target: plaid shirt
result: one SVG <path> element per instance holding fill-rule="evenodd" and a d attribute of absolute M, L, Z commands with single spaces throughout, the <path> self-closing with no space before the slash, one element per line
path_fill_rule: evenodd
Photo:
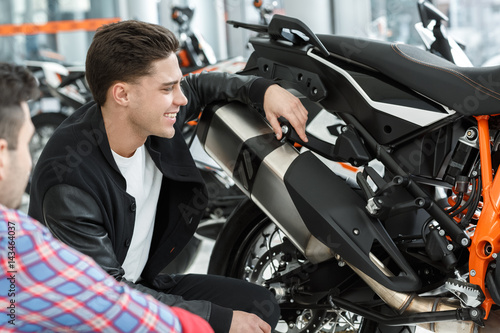
<path fill-rule="evenodd" d="M 151 297 L 136 291 L 121 283 L 105 273 L 92 259 L 74 250 L 55 239 L 44 226 L 19 211 L 9 210 L 0 204 L 0 332 L 76 332 L 181 332 L 184 325 L 184 332 L 212 332 L 210 326 L 199 317 L 176 308 L 170 308 Z"/>

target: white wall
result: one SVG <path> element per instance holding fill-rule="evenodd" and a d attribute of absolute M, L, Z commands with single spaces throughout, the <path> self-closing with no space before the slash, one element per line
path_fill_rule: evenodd
<path fill-rule="evenodd" d="M 128 0 L 127 2 L 128 14 L 128 18 L 133 19 L 144 21 L 146 22 L 158 24 L 159 23 L 158 6 L 158 0 L 139 0 L 141 1 L 133 0 Z"/>
<path fill-rule="evenodd" d="M 334 30 L 335 34 L 341 35 L 358 36 L 366 36 L 367 30 L 371 21 L 371 0 L 365 0 L 347 1 L 343 0 L 333 0 L 334 4 L 333 18 Z"/>

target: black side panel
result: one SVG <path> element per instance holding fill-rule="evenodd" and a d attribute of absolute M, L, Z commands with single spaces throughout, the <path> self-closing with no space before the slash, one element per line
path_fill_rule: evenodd
<path fill-rule="evenodd" d="M 283 87 L 295 89 L 311 100 L 319 103 L 327 110 L 341 113 L 349 113 L 354 114 L 380 144 L 388 144 L 399 141 L 412 132 L 420 130 L 422 127 L 401 118 L 380 111 L 368 104 L 357 89 L 343 76 L 334 70 L 312 59 L 302 52 L 284 47 L 280 47 L 280 43 L 271 43 L 257 39 L 252 41 L 255 51 L 251 57 L 257 60 L 258 71 L 254 68 L 249 73 L 278 81 Z M 401 104 L 406 106 L 421 107 L 426 110 L 434 108 L 431 104 L 421 100 L 425 99 L 378 73 L 345 63 L 340 60 L 330 57 L 328 61 L 344 69 L 360 83 L 362 88 L 370 91 L 374 100 L 386 103 Z"/>
<path fill-rule="evenodd" d="M 284 180 L 291 197 L 307 227 L 315 237 L 339 254 L 347 261 L 386 287 L 399 292 L 408 292 L 417 290 L 422 286 L 419 278 L 403 257 L 379 221 L 368 216 L 365 212 L 365 202 L 339 177 L 335 174 L 311 153 L 307 152 L 297 157 L 285 174 Z M 375 243 L 377 247 L 382 247 L 384 252 L 399 268 L 398 276 L 388 277 L 374 265 L 369 256 Z"/>

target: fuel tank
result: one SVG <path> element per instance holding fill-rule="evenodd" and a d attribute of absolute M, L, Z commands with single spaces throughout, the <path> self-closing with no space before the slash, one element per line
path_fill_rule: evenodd
<path fill-rule="evenodd" d="M 236 102 L 211 105 L 205 108 L 198 126 L 197 134 L 204 149 L 234 180 L 244 193 L 252 199 L 280 228 L 289 237 L 291 242 L 314 264 L 338 255 L 386 287 L 398 291 L 416 291 L 421 285 L 419 278 L 403 257 L 379 221 L 367 215 L 364 208 L 366 202 L 338 176 L 311 152 L 299 153 L 290 143 L 277 141 L 271 127 L 258 112 L 243 104 Z M 369 257 L 373 250 L 390 260 L 391 267 L 398 267 L 390 276 L 386 274 L 376 266 Z"/>

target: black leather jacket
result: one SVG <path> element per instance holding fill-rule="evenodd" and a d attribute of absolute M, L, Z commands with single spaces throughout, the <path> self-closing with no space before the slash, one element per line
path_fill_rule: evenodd
<path fill-rule="evenodd" d="M 262 109 L 264 92 L 271 82 L 253 77 L 231 75 L 220 73 L 205 73 L 186 77 L 180 84 L 189 104 L 182 108 L 177 116 L 176 133 L 171 140 L 152 136 L 144 143 L 153 160 L 163 175 L 152 242 L 148 260 L 141 276 L 145 284 L 135 284 L 123 278 L 124 272 L 122 267 L 132 236 L 135 219 L 135 199 L 126 192 L 126 184 L 113 158 L 106 134 L 100 107 L 94 103 L 89 103 L 78 110 L 60 125 L 47 144 L 34 170 L 31 191 L 29 214 L 46 225 L 57 238 L 92 258 L 111 275 L 135 288 L 152 295 L 166 304 L 186 309 L 208 320 L 216 330 L 217 326 L 229 327 L 233 311 L 204 301 L 184 301 L 181 297 L 155 291 L 169 289 L 174 282 L 170 276 L 158 274 L 182 249 L 193 235 L 207 202 L 207 192 L 201 176 L 192 158 L 178 125 L 195 118 L 204 106 L 216 100 L 238 100 Z"/>

